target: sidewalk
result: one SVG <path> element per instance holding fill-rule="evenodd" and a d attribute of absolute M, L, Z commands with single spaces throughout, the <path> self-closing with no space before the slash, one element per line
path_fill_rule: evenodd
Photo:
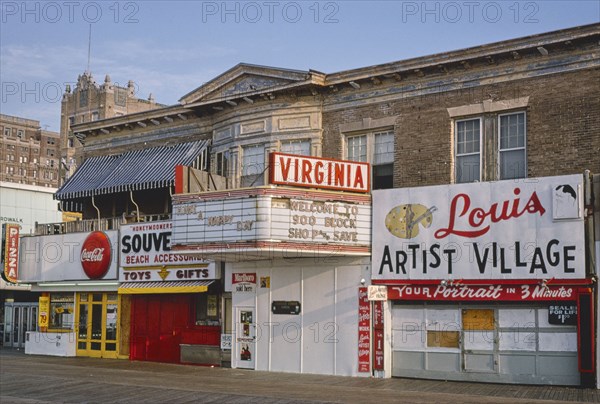
<path fill-rule="evenodd" d="M 431 403 L 435 402 L 474 403 L 512 403 L 600 402 L 600 390 L 547 386 L 530 386 L 434 381 L 414 379 L 376 379 L 266 372 L 118 360 L 83 358 L 65 358 L 25 355 L 20 351 L 0 348 L 0 403 L 106 402 L 207 402 L 230 403 L 321 403 L 325 402 L 360 403 L 366 402 L 389 403 Z"/>

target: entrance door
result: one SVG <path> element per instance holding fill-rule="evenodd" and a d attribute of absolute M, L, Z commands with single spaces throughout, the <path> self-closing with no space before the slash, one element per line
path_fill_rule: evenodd
<path fill-rule="evenodd" d="M 118 309 L 118 295 L 115 293 L 77 293 L 78 318 L 77 333 L 78 338 L 77 351 L 77 356 L 84 356 L 110 358 L 117 358 L 117 331 Z"/>
<path fill-rule="evenodd" d="M 464 372 L 494 373 L 498 373 L 498 341 L 497 320 L 494 309 L 467 308 L 462 310 L 462 364 Z"/>
<path fill-rule="evenodd" d="M 157 294 L 155 295 L 142 295 L 134 296 L 132 302 L 130 359 L 174 363 L 179 363 L 181 358 L 181 351 L 180 347 L 182 332 L 191 326 L 190 321 L 190 313 L 192 301 L 192 294 Z"/>
<path fill-rule="evenodd" d="M 37 331 L 37 303 L 22 303 L 6 302 L 5 305 L 4 332 L 4 338 L 3 345 L 7 347 L 20 348 L 24 348 L 26 335 L 27 331 Z"/>
<path fill-rule="evenodd" d="M 238 307 L 236 310 L 236 348 L 235 357 L 236 367 L 240 368 L 255 369 L 256 339 L 255 309 L 250 307 Z"/>

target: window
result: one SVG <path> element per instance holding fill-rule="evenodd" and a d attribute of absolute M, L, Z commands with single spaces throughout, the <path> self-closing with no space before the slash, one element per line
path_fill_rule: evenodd
<path fill-rule="evenodd" d="M 527 119 L 526 108 L 528 107 L 529 97 L 522 97 L 513 99 L 491 100 L 483 102 L 447 108 L 448 115 L 454 120 L 453 126 L 454 146 L 454 182 L 461 183 L 476 181 L 491 181 L 522 178 L 527 178 L 527 156 L 526 151 L 527 133 Z"/>
<path fill-rule="evenodd" d="M 209 150 L 208 148 L 204 148 L 201 152 L 193 166 L 195 168 L 199 170 L 206 171 L 208 171 L 210 163 L 209 158 Z"/>
<path fill-rule="evenodd" d="M 68 147 L 74 147 L 74 138 L 71 136 L 69 136 L 68 141 Z"/>
<path fill-rule="evenodd" d="M 252 146 L 248 146 L 243 148 L 242 170 L 241 187 L 259 186 L 264 184 L 265 159 L 264 158 L 264 145 L 254 145 Z"/>
<path fill-rule="evenodd" d="M 37 164 L 38 161 L 36 157 L 34 157 L 32 162 L 35 164 Z"/>
<path fill-rule="evenodd" d="M 24 131 L 22 130 L 18 130 L 17 132 L 17 136 L 19 139 L 23 139 L 24 133 Z"/>
<path fill-rule="evenodd" d="M 345 158 L 348 160 L 371 163 L 372 167 L 372 189 L 385 189 L 393 187 L 394 155 L 394 132 L 391 130 L 366 134 L 350 136 L 346 137 L 346 154 Z"/>
<path fill-rule="evenodd" d="M 47 144 L 50 145 L 54 145 L 55 143 L 55 139 L 51 138 L 47 139 Z"/>
<path fill-rule="evenodd" d="M 50 320 L 49 329 L 72 329 L 74 318 L 74 297 L 72 293 L 52 293 L 50 297 Z"/>
<path fill-rule="evenodd" d="M 456 121 L 455 137 L 456 141 L 455 149 L 456 157 L 456 171 L 455 175 L 456 183 L 464 183 L 476 181 L 480 181 L 481 177 L 480 173 L 481 157 L 481 152 L 480 148 L 481 142 L 481 133 L 480 129 L 481 123 L 481 119 L 473 119 Z"/>
<path fill-rule="evenodd" d="M 88 102 L 88 91 L 86 90 L 81 90 L 79 93 L 79 105 L 80 107 L 84 107 L 87 106 Z"/>
<path fill-rule="evenodd" d="M 215 173 L 220 176 L 227 177 L 229 173 L 228 164 L 229 166 L 229 151 L 222 151 L 224 152 L 220 152 L 216 153 L 215 160 L 216 166 Z"/>
<path fill-rule="evenodd" d="M 514 179 L 526 177 L 526 158 L 525 139 L 526 133 L 525 112 L 511 114 L 499 115 L 499 155 L 498 159 L 499 163 L 499 179 Z"/>
<path fill-rule="evenodd" d="M 393 173 L 394 151 L 394 135 L 392 131 L 375 133 L 374 140 L 374 155 L 372 163 L 373 179 L 373 189 L 385 189 L 393 187 Z"/>
<path fill-rule="evenodd" d="M 219 326 L 220 324 L 219 295 L 206 293 L 197 294 L 195 308 L 195 325 L 214 326 Z"/>
<path fill-rule="evenodd" d="M 19 156 L 19 162 L 22 163 L 27 163 L 28 159 L 27 156 Z"/>
<path fill-rule="evenodd" d="M 349 160 L 363 162 L 367 162 L 367 135 L 361 135 L 359 136 L 353 136 L 347 138 L 347 159 Z"/>
<path fill-rule="evenodd" d="M 75 118 L 74 116 L 70 116 L 68 119 L 68 127 L 71 128 L 75 123 Z"/>
<path fill-rule="evenodd" d="M 47 152 L 47 156 L 54 157 L 54 150 L 52 149 L 48 149 Z"/>
<path fill-rule="evenodd" d="M 291 140 L 289 141 L 281 141 L 280 152 L 298 155 L 311 156 L 310 145 L 310 140 Z"/>
<path fill-rule="evenodd" d="M 33 170 L 32 172 L 32 176 L 33 178 L 37 178 L 37 170 Z"/>
<path fill-rule="evenodd" d="M 11 136 L 11 128 L 5 127 L 4 130 L 4 136 L 9 137 Z"/>
<path fill-rule="evenodd" d="M 54 167 L 55 165 L 55 161 L 53 160 L 48 161 L 50 162 L 50 167 Z"/>
<path fill-rule="evenodd" d="M 99 113 L 97 111 L 93 111 L 91 117 L 91 121 L 95 121 L 99 120 Z"/>

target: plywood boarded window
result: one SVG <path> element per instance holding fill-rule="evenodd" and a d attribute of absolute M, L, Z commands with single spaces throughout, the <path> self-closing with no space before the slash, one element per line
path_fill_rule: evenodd
<path fill-rule="evenodd" d="M 466 309 L 462 311 L 462 318 L 463 330 L 468 331 L 481 330 L 485 331 L 490 330 L 494 330 L 495 326 L 494 309 Z"/>
<path fill-rule="evenodd" d="M 459 348 L 459 344 L 460 340 L 459 335 L 459 331 L 440 331 L 429 330 L 427 333 L 427 347 L 452 348 Z"/>

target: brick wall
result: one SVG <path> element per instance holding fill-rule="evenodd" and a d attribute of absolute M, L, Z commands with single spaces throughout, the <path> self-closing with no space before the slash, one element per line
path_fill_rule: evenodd
<path fill-rule="evenodd" d="M 452 176 L 452 121 L 448 114 L 447 108 L 479 103 L 487 99 L 502 100 L 529 96 L 527 111 L 527 160 L 529 177 L 547 176 L 580 173 L 585 169 L 600 173 L 600 91 L 600 68 L 582 71 L 549 75 L 454 91 L 408 98 L 399 97 L 393 101 L 374 102 L 366 106 L 352 107 L 323 114 L 323 156 L 338 158 L 343 157 L 342 140 L 340 133 L 340 125 L 360 121 L 365 118 L 378 119 L 388 116 L 396 116 L 394 131 L 396 136 L 395 150 L 394 187 L 403 187 L 450 183 Z"/>

